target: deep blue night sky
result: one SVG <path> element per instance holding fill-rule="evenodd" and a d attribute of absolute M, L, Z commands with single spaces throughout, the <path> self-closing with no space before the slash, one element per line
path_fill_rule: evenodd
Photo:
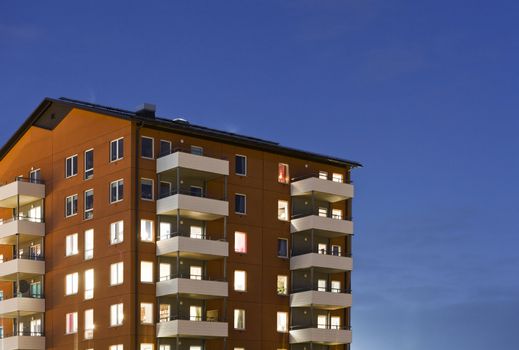
<path fill-rule="evenodd" d="M 516 350 L 519 319 L 519 226 L 517 218 L 519 127 L 519 33 L 517 1 L 385 1 L 381 0 L 307 1 L 118 1 L 51 1 L 33 2 L 0 0 L 0 140 L 2 144 L 45 96 L 64 96 L 131 109 L 144 101 L 157 104 L 159 116 L 188 118 L 191 122 L 278 141 L 285 145 L 362 161 L 366 166 L 353 172 L 356 186 L 354 257 L 353 350 L 478 350 L 483 349 Z"/>

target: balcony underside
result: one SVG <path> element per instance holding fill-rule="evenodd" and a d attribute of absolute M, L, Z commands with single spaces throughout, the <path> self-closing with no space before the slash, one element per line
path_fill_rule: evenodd
<path fill-rule="evenodd" d="M 38 237 L 43 237 L 45 234 L 45 223 L 39 222 L 35 222 L 28 220 L 11 220 L 11 221 L 0 224 L 0 244 L 5 244 L 12 245 L 16 244 L 17 240 L 17 235 L 19 235 L 19 242 L 22 243 L 32 240 Z"/>
<path fill-rule="evenodd" d="M 351 294 L 341 293 L 336 293 L 320 291 L 306 291 L 302 292 L 294 293 L 290 295 L 290 307 L 308 307 L 313 306 L 319 309 L 334 310 L 346 308 L 351 307 L 352 303 L 352 298 Z"/>
<path fill-rule="evenodd" d="M 354 189 L 353 185 L 345 183 L 341 183 L 328 180 L 312 177 L 297 181 L 296 181 L 291 184 L 291 196 L 308 196 L 313 195 L 315 199 L 330 202 L 332 203 L 348 199 L 353 198 L 354 194 Z"/>
<path fill-rule="evenodd" d="M 14 281 L 18 278 L 24 280 L 29 279 L 35 276 L 44 275 L 45 273 L 45 262 L 43 261 L 32 260 L 22 259 L 16 259 L 1 263 L 0 264 L 0 281 Z"/>
<path fill-rule="evenodd" d="M 15 208 L 18 206 L 23 206 L 41 199 L 45 198 L 45 185 L 41 184 L 19 181 L 15 181 L 0 187 L 0 207 L 5 208 Z"/>
<path fill-rule="evenodd" d="M 229 175 L 229 162 L 225 160 L 183 152 L 176 152 L 157 159 L 157 173 L 161 173 L 173 169 L 180 168 L 190 170 L 194 173 L 195 172 L 220 175 Z M 199 173 L 196 177 L 200 177 Z"/>
<path fill-rule="evenodd" d="M 190 321 L 188 320 L 172 320 L 174 321 L 161 322 L 157 324 L 157 338 L 178 337 L 196 337 L 206 339 L 226 337 L 228 336 L 228 326 L 227 322 Z"/>
<path fill-rule="evenodd" d="M 218 219 L 228 215 L 228 202 L 226 201 L 188 195 L 180 194 L 176 194 L 157 200 L 157 215 L 171 215 L 175 216 L 179 214 L 184 217 L 191 218 L 196 220 L 209 221 Z"/>
<path fill-rule="evenodd" d="M 0 301 L 0 317 L 7 318 L 13 318 L 19 316 L 26 316 L 45 312 L 45 300 L 43 299 L 32 298 L 18 297 L 7 299 Z"/>
<path fill-rule="evenodd" d="M 46 339 L 42 336 L 14 336 L 8 337 L 8 336 L 0 340 L 0 350 L 46 350 L 45 345 Z"/>
<path fill-rule="evenodd" d="M 351 343 L 352 338 L 352 334 L 350 330 L 332 329 L 308 328 L 303 329 L 291 330 L 289 340 L 290 344 L 305 343 L 315 343 L 327 345 L 334 345 L 347 344 Z"/>
<path fill-rule="evenodd" d="M 353 234 L 353 221 L 336 219 L 327 217 L 323 217 L 316 215 L 310 215 L 291 220 L 291 233 L 315 230 L 315 233 L 321 236 L 329 238 L 333 238 L 351 234 Z"/>
<path fill-rule="evenodd" d="M 187 278 L 175 278 L 173 279 L 158 282 L 156 286 L 156 296 L 162 296 L 180 294 L 192 299 L 211 299 L 224 297 L 228 296 L 228 282 L 189 279 Z"/>
<path fill-rule="evenodd" d="M 178 251 L 181 257 L 207 260 L 218 259 L 228 256 L 228 242 L 193 238 L 180 236 L 176 236 L 168 239 L 164 239 L 157 242 L 156 252 L 157 256 L 166 256 L 175 257 Z"/>
<path fill-rule="evenodd" d="M 305 254 L 291 257 L 290 260 L 290 269 L 293 270 L 306 269 L 314 267 L 328 273 L 334 273 L 346 271 L 352 271 L 353 265 L 352 258 L 348 257 L 329 255 L 314 253 Z"/>

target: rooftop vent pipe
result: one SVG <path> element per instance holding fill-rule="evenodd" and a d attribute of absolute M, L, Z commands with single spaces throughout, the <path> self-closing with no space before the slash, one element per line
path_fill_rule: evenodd
<path fill-rule="evenodd" d="M 154 104 L 146 103 L 141 104 L 143 105 L 138 106 L 136 111 L 136 115 L 143 117 L 154 119 L 155 119 L 156 106 Z"/>

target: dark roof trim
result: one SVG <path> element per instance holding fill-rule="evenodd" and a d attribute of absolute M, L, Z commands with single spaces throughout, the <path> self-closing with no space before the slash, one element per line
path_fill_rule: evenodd
<path fill-rule="evenodd" d="M 172 131 L 190 136 L 196 136 L 211 139 L 215 141 L 223 142 L 286 155 L 330 164 L 338 166 L 361 167 L 360 163 L 353 161 L 319 154 L 282 146 L 278 143 L 261 139 L 210 128 L 189 123 L 162 118 L 149 118 L 138 115 L 134 112 L 66 98 L 55 99 L 45 98 L 15 133 L 0 150 L 0 159 L 4 158 L 7 153 L 32 125 L 51 129 L 67 115 L 72 108 L 77 108 L 141 123 L 146 126 L 167 131 Z M 51 113 L 53 108 L 56 112 L 49 116 L 47 112 Z"/>

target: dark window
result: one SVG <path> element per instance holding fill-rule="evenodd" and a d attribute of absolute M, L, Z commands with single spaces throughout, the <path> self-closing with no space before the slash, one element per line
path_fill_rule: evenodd
<path fill-rule="evenodd" d="M 146 137 L 142 137 L 141 140 L 141 156 L 144 158 L 148 158 L 153 159 L 154 155 L 153 154 L 153 138 Z"/>
<path fill-rule="evenodd" d="M 66 198 L 66 217 L 74 215 L 77 213 L 77 195 L 73 195 Z"/>
<path fill-rule="evenodd" d="M 153 200 L 153 180 L 149 179 L 141 179 L 141 198 L 147 200 Z"/>
<path fill-rule="evenodd" d="M 278 239 L 278 257 L 288 257 L 288 240 L 286 239 Z"/>
<path fill-rule="evenodd" d="M 85 152 L 85 179 L 89 179 L 93 177 L 94 173 L 94 150 L 88 150 L 86 151 Z"/>
<path fill-rule="evenodd" d="M 111 195 L 110 199 L 112 203 L 118 201 L 123 200 L 123 196 L 124 184 L 123 180 L 119 180 L 111 183 Z"/>
<path fill-rule="evenodd" d="M 93 190 L 87 190 L 89 191 L 85 191 L 85 204 L 84 217 L 85 219 L 89 219 L 93 218 L 94 197 L 94 193 Z"/>
<path fill-rule="evenodd" d="M 77 155 L 75 155 L 66 159 L 66 178 L 77 175 Z"/>
<path fill-rule="evenodd" d="M 203 153 L 203 148 L 198 146 L 191 146 L 191 153 L 193 154 L 202 156 L 204 152 Z"/>
<path fill-rule="evenodd" d="M 171 154 L 171 142 L 164 140 L 160 140 L 160 144 L 159 157 Z"/>
<path fill-rule="evenodd" d="M 203 188 L 198 186 L 190 186 L 190 192 L 191 196 L 203 197 Z"/>
<path fill-rule="evenodd" d="M 235 194 L 235 212 L 241 214 L 245 214 L 246 212 L 246 196 L 242 194 Z"/>
<path fill-rule="evenodd" d="M 111 161 L 115 161 L 123 158 L 124 154 L 124 140 L 125 139 L 121 138 L 120 139 L 112 141 L 111 142 L 110 159 Z"/>
<path fill-rule="evenodd" d="M 41 181 L 41 174 L 40 169 L 36 169 L 36 170 L 31 171 L 29 177 L 31 183 L 40 183 Z"/>
<path fill-rule="evenodd" d="M 235 158 L 235 172 L 238 176 L 239 175 L 245 176 L 247 173 L 247 157 L 242 155 L 236 155 Z"/>
<path fill-rule="evenodd" d="M 159 194 L 160 198 L 163 198 L 171 195 L 171 183 L 169 182 L 161 181 L 159 186 Z"/>

